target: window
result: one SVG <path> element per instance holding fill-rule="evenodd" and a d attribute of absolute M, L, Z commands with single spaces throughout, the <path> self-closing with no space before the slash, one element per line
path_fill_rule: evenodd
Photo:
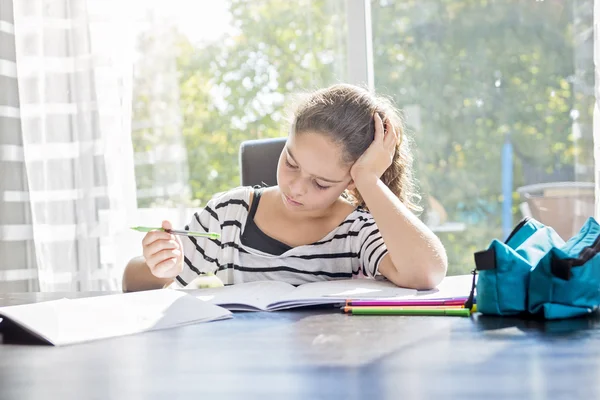
<path fill-rule="evenodd" d="M 133 134 L 139 207 L 172 206 L 183 203 L 192 206 L 205 203 L 213 194 L 239 185 L 238 148 L 244 139 L 285 136 L 285 111 L 290 99 L 287 95 L 301 90 L 312 89 L 345 80 L 346 56 L 346 29 L 344 0 L 291 2 L 264 0 L 262 1 L 203 2 L 171 1 L 167 3 L 146 4 L 146 15 L 140 19 L 134 82 Z"/>
<path fill-rule="evenodd" d="M 594 215 L 592 121 L 594 97 L 593 46 L 593 1 L 477 1 L 457 0 L 371 1 L 375 86 L 377 91 L 390 95 L 405 112 L 407 124 L 416 144 L 417 169 L 426 208 L 424 217 L 439 233 L 449 253 L 451 273 L 467 273 L 473 266 L 473 251 L 485 249 L 491 238 L 504 238 L 523 215 L 531 214 L 546 223 L 552 223 L 566 235 L 579 229 L 587 217 Z"/>

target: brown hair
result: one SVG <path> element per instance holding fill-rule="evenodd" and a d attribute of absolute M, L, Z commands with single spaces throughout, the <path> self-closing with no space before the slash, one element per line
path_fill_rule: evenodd
<path fill-rule="evenodd" d="M 334 143 L 341 145 L 344 150 L 344 163 L 353 163 L 363 154 L 373 141 L 375 131 L 374 114 L 378 112 L 383 121 L 388 120 L 399 133 L 399 138 L 392 163 L 388 169 L 382 175 L 381 179 L 400 200 L 409 208 L 414 211 L 422 211 L 417 203 L 420 199 L 415 190 L 415 185 L 412 175 L 412 157 L 409 140 L 405 136 L 402 120 L 397 110 L 389 99 L 374 95 L 365 89 L 356 86 L 345 84 L 337 84 L 311 93 L 298 103 L 293 113 L 292 130 L 296 135 L 308 132 L 323 134 L 331 138 Z M 367 208 L 361 195 L 356 190 L 350 193 L 351 200 L 357 205 Z"/>

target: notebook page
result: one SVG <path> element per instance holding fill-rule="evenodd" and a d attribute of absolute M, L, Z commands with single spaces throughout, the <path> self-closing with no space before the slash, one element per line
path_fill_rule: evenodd
<path fill-rule="evenodd" d="M 331 304 L 336 304 L 344 301 L 348 299 L 359 299 L 402 298 L 416 295 L 417 291 L 413 289 L 401 288 L 388 281 L 380 281 L 372 279 L 350 279 L 346 280 L 338 280 L 310 283 L 299 286 L 270 305 L 269 309 L 277 309 L 295 307 L 306 305 Z"/>
<path fill-rule="evenodd" d="M 293 290 L 295 290 L 294 286 L 284 282 L 274 281 L 256 281 L 216 288 L 186 290 L 186 292 L 197 298 L 233 311 L 252 311 L 267 310 L 269 304 Z"/>
<path fill-rule="evenodd" d="M 469 296 L 471 288 L 473 277 L 472 275 L 460 275 L 456 276 L 449 276 L 444 278 L 436 288 L 429 290 L 424 290 L 416 291 L 415 295 L 410 295 L 403 298 L 403 300 L 432 300 L 454 298 L 464 298 Z M 392 296 L 391 298 L 379 298 L 376 300 L 395 300 Z"/>

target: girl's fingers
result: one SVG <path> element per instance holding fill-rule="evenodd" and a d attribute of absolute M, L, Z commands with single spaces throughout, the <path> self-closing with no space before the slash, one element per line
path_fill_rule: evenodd
<path fill-rule="evenodd" d="M 172 235 L 173 237 L 173 241 L 174 239 L 181 250 L 183 249 L 183 245 L 181 239 L 178 235 Z"/>
<path fill-rule="evenodd" d="M 396 130 L 390 120 L 386 120 L 386 139 L 391 143 L 395 143 L 395 142 L 397 138 L 397 134 Z"/>
<path fill-rule="evenodd" d="M 159 265 L 166 260 L 173 258 L 176 259 L 181 256 L 181 251 L 177 249 L 165 249 L 147 257 L 146 258 L 146 263 L 154 273 L 155 268 Z"/>
<path fill-rule="evenodd" d="M 177 258 L 168 258 L 155 266 L 152 271 L 153 275 L 160 278 L 170 278 L 178 274 L 177 267 Z"/>
<path fill-rule="evenodd" d="M 374 141 L 382 141 L 385 139 L 383 122 L 381 118 L 377 112 L 374 115 L 375 124 L 375 128 Z"/>
<path fill-rule="evenodd" d="M 152 243 L 144 248 L 144 254 L 151 257 L 155 254 L 165 250 L 170 250 L 175 249 L 179 250 L 181 248 L 178 242 L 174 239 L 170 240 L 158 240 Z"/>
<path fill-rule="evenodd" d="M 397 135 L 396 131 L 393 126 L 389 120 L 387 120 L 386 123 L 386 134 L 384 140 L 384 146 L 387 150 L 391 151 L 395 150 L 396 145 L 397 141 Z"/>
<path fill-rule="evenodd" d="M 394 144 L 397 144 L 399 140 L 400 136 L 400 134 L 401 130 L 398 128 L 394 128 Z"/>
<path fill-rule="evenodd" d="M 152 231 L 147 233 L 144 237 L 142 241 L 142 246 L 147 246 L 158 240 L 171 240 L 173 235 L 163 231 Z"/>

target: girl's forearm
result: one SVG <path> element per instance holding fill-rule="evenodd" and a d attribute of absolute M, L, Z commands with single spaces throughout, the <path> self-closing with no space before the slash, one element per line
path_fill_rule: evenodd
<path fill-rule="evenodd" d="M 130 261 L 126 267 L 123 275 L 122 288 L 123 292 L 130 292 L 147 290 L 158 289 L 162 288 L 171 283 L 174 279 L 159 278 L 153 275 L 146 263 L 144 257 L 136 257 Z"/>
<path fill-rule="evenodd" d="M 426 286 L 436 286 L 445 275 L 447 268 L 447 256 L 444 248 L 438 237 L 394 195 L 392 191 L 376 176 L 360 178 L 354 182 L 375 220 L 387 247 L 392 262 L 401 275 L 409 275 L 422 282 Z"/>

